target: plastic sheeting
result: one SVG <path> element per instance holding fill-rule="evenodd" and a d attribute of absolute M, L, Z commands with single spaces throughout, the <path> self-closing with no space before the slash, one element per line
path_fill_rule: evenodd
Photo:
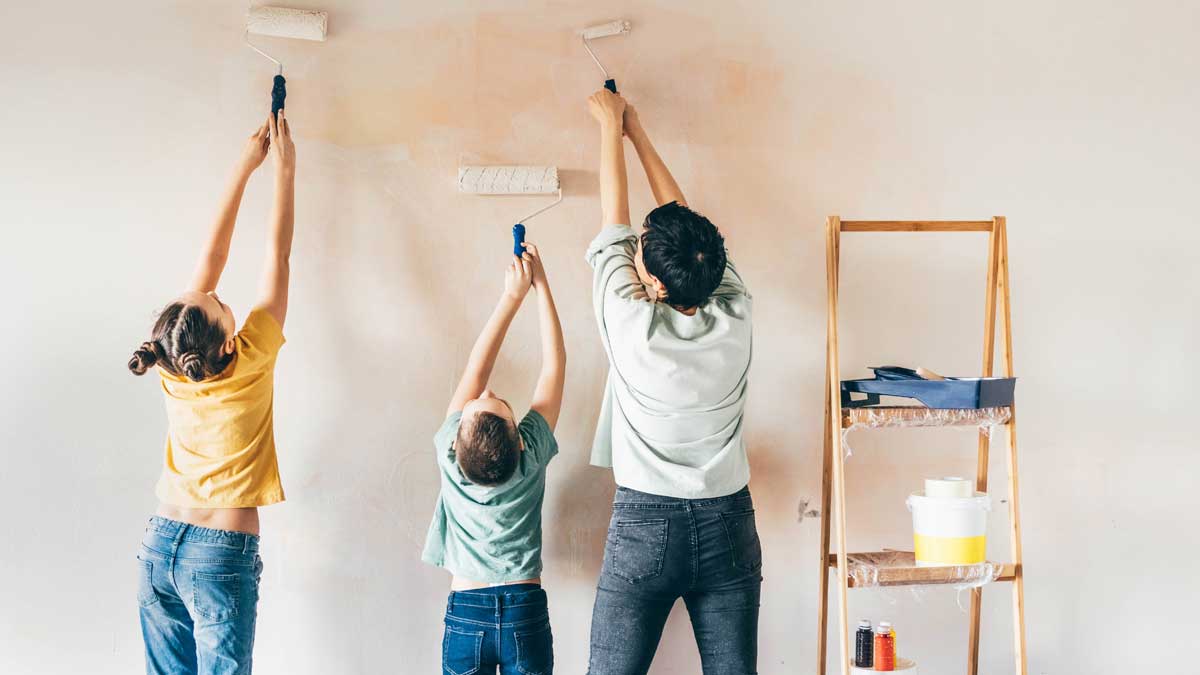
<path fill-rule="evenodd" d="M 845 457 L 852 456 L 852 450 L 848 440 L 849 433 L 855 430 L 877 428 L 931 427 L 975 427 L 989 434 L 995 426 L 1006 424 L 1011 418 L 1011 407 L 1001 407 L 970 409 L 935 409 L 916 406 L 902 407 L 878 407 L 842 408 L 841 413 L 843 422 L 842 441 Z"/>
<path fill-rule="evenodd" d="M 848 554 L 847 574 L 854 587 L 867 587 L 911 585 L 949 585 L 959 589 L 976 588 L 997 580 L 1003 572 L 1003 565 L 988 561 L 971 565 L 915 566 L 913 552 L 897 551 Z"/>

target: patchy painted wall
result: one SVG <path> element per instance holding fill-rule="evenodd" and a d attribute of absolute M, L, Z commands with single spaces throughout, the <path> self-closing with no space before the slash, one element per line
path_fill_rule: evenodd
<path fill-rule="evenodd" d="M 277 378 L 277 436 L 289 502 L 264 510 L 264 587 L 256 659 L 259 673 L 422 673 L 436 670 L 447 576 L 417 560 L 437 486 L 429 443 L 468 349 L 500 286 L 510 221 L 534 202 L 457 195 L 453 183 L 458 163 L 558 164 L 569 197 L 529 230 L 545 252 L 570 348 L 570 381 L 546 505 L 546 564 L 560 673 L 584 672 L 592 597 L 613 488 L 610 475 L 585 464 L 606 365 L 592 321 L 583 248 L 597 227 L 596 134 L 583 100 L 601 81 L 572 31 L 624 15 L 634 33 L 597 44 L 695 206 L 721 225 L 756 297 L 756 351 L 747 424 L 766 561 L 760 668 L 765 675 L 811 672 L 814 655 L 818 519 L 799 512 L 819 504 L 825 217 L 1009 218 L 1021 414 L 1030 673 L 1166 671 L 1165 626 L 1195 626 L 1196 581 L 1172 578 L 1195 550 L 1195 436 L 1181 424 L 1200 401 L 1190 381 L 1197 371 L 1196 215 L 1197 7 L 1183 3 L 972 3 L 481 2 L 288 1 L 331 11 L 330 42 L 274 45 L 288 66 L 289 104 L 300 160 L 292 307 Z M 7 673 L 136 673 L 141 663 L 132 563 L 161 459 L 163 408 L 153 380 L 130 378 L 122 364 L 147 332 L 155 309 L 181 288 L 230 162 L 269 104 L 270 65 L 241 45 L 241 2 L 6 3 L 0 11 L 0 101 L 4 384 L 0 404 L 0 536 L 0 671 Z M 951 374 L 978 370 L 984 240 L 968 236 L 845 238 L 843 371 L 854 376 L 876 363 L 920 364 Z M 849 492 L 852 549 L 907 546 L 909 527 L 903 499 L 925 476 L 971 472 L 975 453 L 970 431 L 855 435 Z M 851 593 L 852 615 L 895 620 L 902 648 L 932 673 L 958 672 L 965 657 L 966 618 L 952 590 Z M 271 181 L 252 180 L 222 292 L 243 317 L 252 299 Z M 537 361 L 534 312 L 518 316 L 496 374 L 497 390 L 526 403 Z M 983 672 L 1010 672 L 1008 588 L 985 590 Z M 654 673 L 699 672 L 686 614 L 677 612 L 667 628 Z M 650 208 L 649 192 L 631 163 L 635 214 Z M 992 556 L 1007 555 L 1004 515 L 992 519 Z M 1003 476 L 1003 453 L 993 453 L 993 476 Z"/>

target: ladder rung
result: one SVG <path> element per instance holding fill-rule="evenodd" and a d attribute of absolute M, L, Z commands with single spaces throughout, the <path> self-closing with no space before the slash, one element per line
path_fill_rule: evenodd
<path fill-rule="evenodd" d="M 990 232 L 993 228 L 993 220 L 982 221 L 841 221 L 841 231 L 846 232 Z"/>

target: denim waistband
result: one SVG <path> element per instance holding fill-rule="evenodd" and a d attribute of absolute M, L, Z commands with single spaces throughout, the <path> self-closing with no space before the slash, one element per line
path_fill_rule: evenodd
<path fill-rule="evenodd" d="M 452 609 L 454 606 L 477 607 L 495 609 L 535 604 L 546 604 L 546 594 L 539 584 L 526 583 L 522 584 L 501 585 L 465 591 L 451 591 L 448 600 L 448 608 Z"/>
<path fill-rule="evenodd" d="M 260 537 L 249 533 L 222 530 L 193 525 L 158 516 L 154 516 L 149 519 L 147 529 L 168 538 L 182 542 L 209 543 L 218 544 L 234 548 L 241 548 L 244 554 L 256 553 L 259 549 Z"/>
<path fill-rule="evenodd" d="M 690 499 L 650 494 L 625 487 L 618 487 L 614 496 L 614 506 L 619 504 L 653 506 L 657 508 L 685 507 L 698 508 L 720 506 L 739 500 L 751 500 L 751 494 L 748 486 L 732 494 L 716 497 L 696 499 Z"/>

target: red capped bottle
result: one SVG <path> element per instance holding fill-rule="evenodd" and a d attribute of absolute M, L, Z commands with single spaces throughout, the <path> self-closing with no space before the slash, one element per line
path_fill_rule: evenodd
<path fill-rule="evenodd" d="M 893 671 L 895 667 L 894 639 L 891 634 L 890 623 L 882 621 L 874 630 L 873 659 L 874 671 Z"/>

